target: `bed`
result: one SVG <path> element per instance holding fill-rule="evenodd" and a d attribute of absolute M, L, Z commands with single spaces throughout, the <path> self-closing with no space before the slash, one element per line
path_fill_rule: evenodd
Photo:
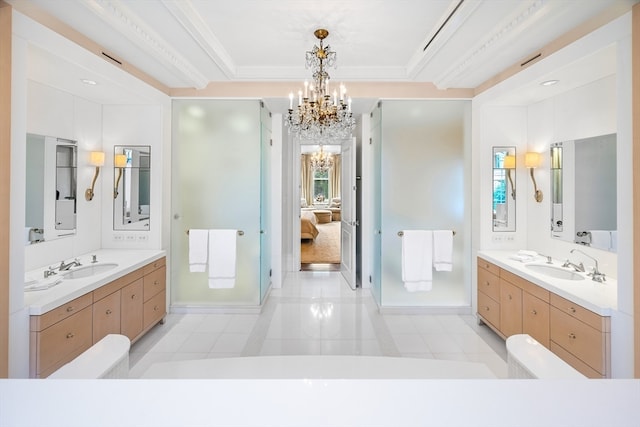
<path fill-rule="evenodd" d="M 301 239 L 309 239 L 313 240 L 319 233 L 319 232 L 316 226 L 317 222 L 317 219 L 313 211 L 303 210 L 301 213 Z"/>

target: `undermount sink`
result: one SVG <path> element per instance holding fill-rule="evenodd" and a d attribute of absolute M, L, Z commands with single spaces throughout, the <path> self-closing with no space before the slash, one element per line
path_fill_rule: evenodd
<path fill-rule="evenodd" d="M 89 277 L 98 274 L 103 273 L 112 269 L 119 265 L 116 263 L 102 263 L 98 264 L 92 264 L 75 268 L 69 271 L 64 273 L 64 279 L 77 279 Z"/>
<path fill-rule="evenodd" d="M 586 278 L 577 272 L 564 268 L 552 265 L 544 264 L 529 264 L 525 267 L 535 272 L 549 276 L 554 278 L 566 280 L 583 280 Z"/>

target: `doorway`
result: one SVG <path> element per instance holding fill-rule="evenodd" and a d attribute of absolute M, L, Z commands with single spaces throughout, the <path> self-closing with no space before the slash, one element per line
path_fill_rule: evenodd
<path fill-rule="evenodd" d="M 341 145 L 302 145 L 300 159 L 300 251 L 301 271 L 340 271 L 341 255 L 341 211 L 342 207 L 341 188 Z"/>

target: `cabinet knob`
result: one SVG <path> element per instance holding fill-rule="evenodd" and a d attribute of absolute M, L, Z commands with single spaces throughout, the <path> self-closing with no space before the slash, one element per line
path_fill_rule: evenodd
<path fill-rule="evenodd" d="M 485 285 L 488 286 L 490 286 L 490 282 L 489 281 L 485 281 Z"/>
<path fill-rule="evenodd" d="M 576 313 L 576 309 L 573 307 L 571 307 L 567 310 L 573 313 Z"/>
<path fill-rule="evenodd" d="M 155 280 L 154 283 L 154 285 L 158 285 L 159 284 L 158 280 Z"/>
<path fill-rule="evenodd" d="M 512 295 L 509 294 L 508 296 L 509 300 L 512 300 Z"/>
<path fill-rule="evenodd" d="M 74 333 L 70 332 L 66 335 L 67 340 L 68 339 L 70 339 L 74 337 Z"/>
<path fill-rule="evenodd" d="M 571 339 L 576 339 L 576 335 L 573 333 L 569 333 L 568 336 Z"/>
<path fill-rule="evenodd" d="M 537 311 L 535 309 L 531 311 L 531 314 L 536 315 L 537 315 Z"/>
<path fill-rule="evenodd" d="M 107 309 L 106 312 L 107 316 L 108 315 L 112 314 L 112 310 L 111 309 Z"/>
<path fill-rule="evenodd" d="M 158 305 L 154 306 L 154 311 L 158 311 L 158 306 L 156 306 Z"/>
<path fill-rule="evenodd" d="M 487 305 L 485 308 L 485 311 L 489 311 L 490 309 Z"/>
<path fill-rule="evenodd" d="M 136 295 L 137 294 L 132 294 L 131 297 L 131 299 L 135 299 Z"/>
<path fill-rule="evenodd" d="M 72 312 L 74 310 L 73 306 L 70 306 L 66 308 L 67 313 L 68 312 Z"/>

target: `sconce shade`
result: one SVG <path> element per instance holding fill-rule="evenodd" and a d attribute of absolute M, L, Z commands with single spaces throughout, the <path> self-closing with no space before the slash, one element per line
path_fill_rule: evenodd
<path fill-rule="evenodd" d="M 95 166 L 95 171 L 93 179 L 91 185 L 92 186 L 85 191 L 85 200 L 90 201 L 94 198 L 94 193 L 95 183 L 100 171 L 100 167 L 104 165 L 105 153 L 103 152 L 96 151 L 90 153 L 90 157 L 89 161 L 90 165 Z"/>
<path fill-rule="evenodd" d="M 116 154 L 115 157 L 114 164 L 115 162 L 115 167 L 120 168 L 126 167 L 127 163 L 127 159 L 126 155 L 122 154 Z"/>
<path fill-rule="evenodd" d="M 525 156 L 525 164 L 526 168 L 536 168 L 540 165 L 541 161 L 541 157 L 539 153 L 535 152 L 527 152 Z"/>
<path fill-rule="evenodd" d="M 104 165 L 105 157 L 105 152 L 95 151 L 90 153 L 90 157 L 89 161 L 90 165 L 98 167 L 100 167 Z"/>
<path fill-rule="evenodd" d="M 511 155 L 508 155 L 504 157 L 504 168 L 507 169 L 515 169 L 516 163 L 516 161 L 515 156 Z"/>

